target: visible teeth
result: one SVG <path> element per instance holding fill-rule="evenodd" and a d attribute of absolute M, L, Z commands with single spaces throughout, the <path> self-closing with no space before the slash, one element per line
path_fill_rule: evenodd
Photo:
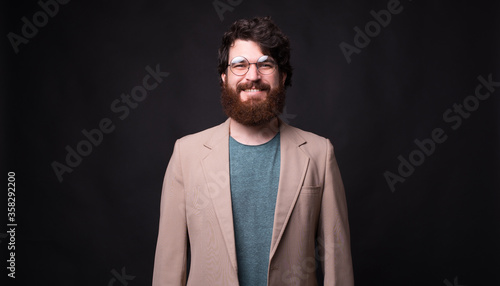
<path fill-rule="evenodd" d="M 259 89 L 246 89 L 245 92 L 258 92 L 262 90 Z"/>

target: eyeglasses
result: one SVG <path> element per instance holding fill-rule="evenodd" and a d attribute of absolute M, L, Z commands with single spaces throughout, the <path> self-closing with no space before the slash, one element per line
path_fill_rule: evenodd
<path fill-rule="evenodd" d="M 276 67 L 276 63 L 272 59 L 270 56 L 264 55 L 258 59 L 256 63 L 250 63 L 246 58 L 242 56 L 238 56 L 232 59 L 229 65 L 231 72 L 236 75 L 239 76 L 245 75 L 249 70 L 251 64 L 255 64 L 257 69 L 260 74 L 266 75 L 271 74 L 275 71 Z"/>

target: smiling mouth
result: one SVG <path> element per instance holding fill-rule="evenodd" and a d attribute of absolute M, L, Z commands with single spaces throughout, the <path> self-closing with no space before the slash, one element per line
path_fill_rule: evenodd
<path fill-rule="evenodd" d="M 252 92 L 260 92 L 264 90 L 258 89 L 246 89 L 244 90 L 243 91 L 251 93 Z"/>

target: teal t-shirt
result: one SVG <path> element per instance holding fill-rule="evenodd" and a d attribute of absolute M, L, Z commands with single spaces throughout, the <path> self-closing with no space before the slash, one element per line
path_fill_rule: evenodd
<path fill-rule="evenodd" d="M 230 136 L 229 142 L 230 164 L 230 182 L 237 260 L 239 285 L 244 286 L 267 285 L 267 278 L 276 200 L 279 182 L 280 166 L 280 132 L 275 137 L 266 143 L 254 146 L 241 144 Z"/>

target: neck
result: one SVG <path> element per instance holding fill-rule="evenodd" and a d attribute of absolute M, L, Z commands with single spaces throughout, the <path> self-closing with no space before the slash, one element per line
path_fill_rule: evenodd
<path fill-rule="evenodd" d="M 256 126 L 247 126 L 240 123 L 236 121 L 231 118 L 230 123 L 230 134 L 234 139 L 240 143 L 247 145 L 260 145 L 265 143 L 269 141 L 278 133 L 279 129 L 279 122 L 277 116 L 270 121 L 262 125 Z"/>

